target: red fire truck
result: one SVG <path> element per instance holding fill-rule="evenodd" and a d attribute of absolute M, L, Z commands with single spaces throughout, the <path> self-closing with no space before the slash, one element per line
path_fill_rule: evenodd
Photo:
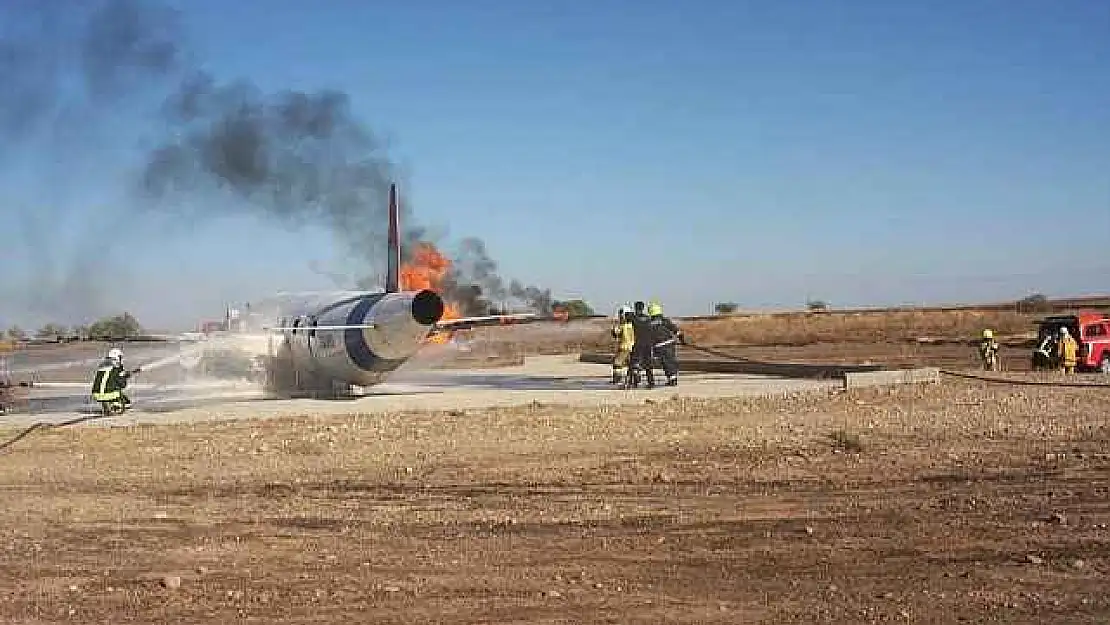
<path fill-rule="evenodd" d="M 1110 374 L 1110 318 L 1106 314 L 1094 312 L 1081 312 L 1073 315 L 1059 315 L 1046 317 L 1040 321 L 1037 340 L 1032 356 L 1032 365 L 1034 370 L 1056 368 L 1058 365 L 1055 351 L 1061 327 L 1066 327 L 1070 335 L 1079 343 L 1079 356 L 1078 369 L 1088 371 L 1097 371 Z"/>

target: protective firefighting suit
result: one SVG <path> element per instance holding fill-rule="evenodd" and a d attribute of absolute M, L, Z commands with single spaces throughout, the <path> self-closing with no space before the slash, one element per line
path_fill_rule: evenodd
<path fill-rule="evenodd" d="M 1062 371 L 1069 374 L 1074 373 L 1077 365 L 1078 357 L 1078 344 L 1076 340 L 1070 336 L 1067 328 L 1060 328 L 1060 339 L 1057 345 L 1057 355 L 1059 364 Z"/>
<path fill-rule="evenodd" d="M 633 311 L 625 306 L 618 311 L 617 321 L 611 332 L 617 343 L 612 368 L 612 384 L 621 384 L 627 375 L 635 339 L 634 326 L 632 320 Z"/>
<path fill-rule="evenodd" d="M 988 329 L 983 331 L 982 338 L 979 345 L 979 354 L 985 371 L 997 371 L 999 368 L 999 362 L 998 355 L 1000 348 L 999 343 L 994 339 L 992 330 Z"/>
<path fill-rule="evenodd" d="M 684 342 L 684 338 L 680 330 L 672 320 L 664 316 L 662 308 L 658 303 L 653 303 L 648 307 L 654 352 L 659 355 L 662 367 L 667 378 L 667 385 L 672 386 L 678 385 L 678 370 L 677 345 Z"/>
<path fill-rule="evenodd" d="M 630 319 L 633 326 L 634 339 L 630 361 L 630 370 L 627 384 L 632 387 L 638 386 L 642 377 L 646 375 L 646 383 L 648 388 L 654 388 L 653 349 L 651 321 L 646 311 L 644 302 L 637 301 Z"/>
<path fill-rule="evenodd" d="M 122 353 L 113 349 L 109 356 L 103 360 L 95 372 L 92 387 L 92 399 L 97 402 L 120 400 L 125 407 L 130 405 L 131 401 L 123 391 L 127 387 L 130 372 L 124 369 L 122 362 Z"/>
<path fill-rule="evenodd" d="M 1056 360 L 1055 356 L 1057 349 L 1055 338 L 1051 333 L 1047 333 L 1039 345 L 1034 351 L 1034 364 L 1037 365 L 1037 355 L 1041 356 L 1040 364 L 1040 368 L 1048 368 Z"/>

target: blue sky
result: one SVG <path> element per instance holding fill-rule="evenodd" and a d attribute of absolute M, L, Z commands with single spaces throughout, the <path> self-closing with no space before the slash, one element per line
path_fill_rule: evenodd
<path fill-rule="evenodd" d="M 335 1 L 313 5 L 285 0 L 180 0 L 194 52 L 220 78 L 248 77 L 264 89 L 342 88 L 371 127 L 388 139 L 409 177 L 402 194 L 423 222 L 444 226 L 451 237 L 481 236 L 507 276 L 551 287 L 558 297 L 583 297 L 605 312 L 626 299 L 659 299 L 672 314 L 706 313 L 714 301 L 733 300 L 745 307 L 796 307 L 812 296 L 844 306 L 1013 299 L 1035 290 L 1060 295 L 1108 291 L 1110 226 L 1110 5 L 1103 1 L 941 0 L 926 3 L 856 2 L 575 1 Z M 337 273 L 345 270 L 327 235 L 240 223 L 199 224 L 187 237 L 131 240 L 113 254 L 131 260 L 118 302 L 159 325 L 188 324 L 219 311 L 222 300 L 256 298 L 271 290 L 333 286 L 308 268 L 310 261 Z M 82 195 L 114 197 L 109 184 L 92 168 Z M 124 146 L 96 159 L 98 164 L 132 158 Z M 261 248 L 252 259 L 240 251 L 245 239 Z M 154 278 L 172 269 L 172 284 Z"/>

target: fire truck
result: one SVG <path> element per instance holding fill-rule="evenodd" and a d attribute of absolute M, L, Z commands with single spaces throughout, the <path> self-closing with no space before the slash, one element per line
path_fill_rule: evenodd
<path fill-rule="evenodd" d="M 1037 370 L 1057 368 L 1056 348 L 1061 327 L 1066 327 L 1070 335 L 1075 338 L 1079 346 L 1079 360 L 1077 369 L 1088 371 L 1097 371 L 1110 374 L 1110 316 L 1096 312 L 1082 312 L 1072 315 L 1058 315 L 1045 317 L 1039 323 L 1038 334 L 1032 356 L 1032 369 Z"/>

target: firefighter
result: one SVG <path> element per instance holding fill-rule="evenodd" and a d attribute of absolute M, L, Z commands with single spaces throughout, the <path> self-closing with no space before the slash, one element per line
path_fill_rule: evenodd
<path fill-rule="evenodd" d="M 131 405 L 131 401 L 123 391 L 126 387 L 130 376 L 133 372 L 124 369 L 122 361 L 123 355 L 122 350 L 113 347 L 108 353 L 106 357 L 100 364 L 94 375 L 92 394 L 94 400 L 100 402 L 120 400 L 125 409 Z"/>
<path fill-rule="evenodd" d="M 626 379 L 628 387 L 637 387 L 645 375 L 647 388 L 654 388 L 654 380 L 652 338 L 652 330 L 649 316 L 646 311 L 646 304 L 642 301 L 636 301 L 634 307 L 631 322 L 633 326 L 634 341 L 631 353 L 629 374 Z"/>
<path fill-rule="evenodd" d="M 8 410 L 8 403 L 11 399 L 11 392 L 12 382 L 10 370 L 6 354 L 11 348 L 10 343 L 2 341 L 0 341 L 0 415 L 6 414 Z"/>
<path fill-rule="evenodd" d="M 654 351 L 659 354 L 662 367 L 667 378 L 667 386 L 676 386 L 678 382 L 678 370 L 677 345 L 686 343 L 681 331 L 672 320 L 664 316 L 662 306 L 654 302 L 648 307 Z"/>
<path fill-rule="evenodd" d="M 983 363 L 984 370 L 991 371 L 995 371 L 999 369 L 999 364 L 998 355 L 1000 348 L 999 343 L 994 339 L 994 335 L 992 329 L 983 329 L 982 336 L 979 346 L 979 353 Z"/>
<path fill-rule="evenodd" d="M 617 343 L 613 363 L 612 384 L 621 384 L 627 375 L 634 342 L 635 333 L 632 319 L 633 315 L 633 309 L 627 306 L 621 306 L 618 311 L 616 321 L 611 332 Z"/>
<path fill-rule="evenodd" d="M 1052 369 L 1055 362 L 1055 358 L 1056 348 L 1053 334 L 1050 332 L 1046 332 L 1040 344 L 1034 351 L 1034 369 Z"/>
<path fill-rule="evenodd" d="M 1078 358 L 1078 343 L 1070 334 L 1066 327 L 1060 327 L 1060 339 L 1057 345 L 1057 361 L 1059 364 L 1060 370 L 1066 374 L 1071 374 L 1075 372 Z"/>

